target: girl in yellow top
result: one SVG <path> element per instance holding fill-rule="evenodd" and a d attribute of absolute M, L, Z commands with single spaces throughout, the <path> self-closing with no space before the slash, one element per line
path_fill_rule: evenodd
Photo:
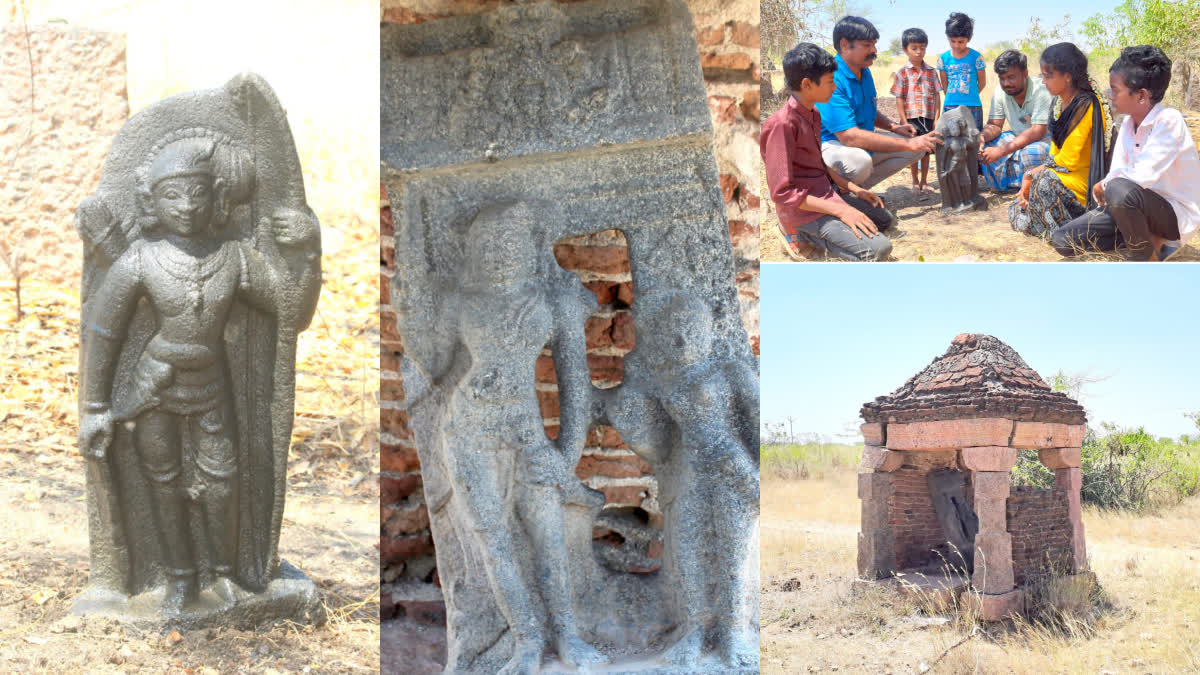
<path fill-rule="evenodd" d="M 1052 139 L 1051 152 L 1046 164 L 1025 174 L 1018 197 L 1009 207 L 1009 218 L 1014 230 L 1047 238 L 1055 229 L 1082 214 L 1092 206 L 1092 187 L 1104 177 L 1108 167 L 1111 115 L 1106 102 L 1099 97 L 1087 72 L 1087 57 L 1073 44 L 1063 42 L 1048 47 L 1041 56 L 1042 81 L 1051 94 L 1059 98 L 1056 107 L 1062 110 L 1051 119 L 1050 128 Z"/>

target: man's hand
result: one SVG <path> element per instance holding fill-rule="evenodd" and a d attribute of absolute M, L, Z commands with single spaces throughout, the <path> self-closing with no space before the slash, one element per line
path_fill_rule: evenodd
<path fill-rule="evenodd" d="M 991 164 L 1005 157 L 1011 153 L 1005 153 L 999 145 L 991 148 L 984 148 L 981 150 L 980 157 L 985 164 Z M 983 146 L 981 137 L 981 148 Z"/>
<path fill-rule="evenodd" d="M 910 138 L 916 135 L 916 130 L 915 126 L 909 123 L 905 123 L 901 124 L 893 125 L 892 132 Z"/>
<path fill-rule="evenodd" d="M 848 205 L 837 216 L 840 220 L 848 226 L 858 239 L 862 239 L 864 235 L 868 238 L 872 237 L 878 233 L 877 228 L 868 216 L 862 212 Z"/>
<path fill-rule="evenodd" d="M 911 138 L 907 143 L 908 150 L 912 152 L 931 153 L 935 151 L 938 145 L 943 145 L 942 136 L 940 132 L 934 131 L 927 134 Z"/>
<path fill-rule="evenodd" d="M 882 208 L 883 204 L 882 199 L 873 192 L 850 182 L 847 186 L 847 191 L 851 194 L 860 199 L 875 207 Z"/>
<path fill-rule="evenodd" d="M 1097 204 L 1101 207 L 1106 207 L 1105 190 L 1103 182 L 1097 182 L 1092 189 L 1093 198 L 1094 197 Z"/>

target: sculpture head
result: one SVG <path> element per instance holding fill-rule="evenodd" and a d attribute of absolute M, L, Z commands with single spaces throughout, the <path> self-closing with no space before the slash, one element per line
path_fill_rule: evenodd
<path fill-rule="evenodd" d="M 713 322 L 711 308 L 694 294 L 681 291 L 668 291 L 661 294 L 653 294 L 641 300 L 635 301 L 635 315 L 638 310 L 636 304 L 641 303 L 646 313 L 644 321 L 638 328 L 638 340 L 650 351 L 653 360 L 669 365 L 684 366 L 705 360 L 709 356 L 713 340 Z"/>
<path fill-rule="evenodd" d="M 248 154 L 232 146 L 225 137 L 206 129 L 185 129 L 173 133 L 162 139 L 151 151 L 146 163 L 137 169 L 137 180 L 139 204 L 144 215 L 142 227 L 149 230 L 161 227 L 171 234 L 186 238 L 203 237 L 227 223 L 233 203 L 246 200 L 253 190 L 254 170 Z"/>
<path fill-rule="evenodd" d="M 467 286 L 481 288 L 501 286 L 533 278 L 537 271 L 536 246 L 533 240 L 533 211 L 524 203 L 518 202 L 485 208 L 474 219 L 467 233 Z"/>

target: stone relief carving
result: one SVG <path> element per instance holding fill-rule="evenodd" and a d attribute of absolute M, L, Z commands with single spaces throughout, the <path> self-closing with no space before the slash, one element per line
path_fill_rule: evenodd
<path fill-rule="evenodd" d="M 969 109 L 964 105 L 944 113 L 939 119 L 935 129 L 943 135 L 944 144 L 935 150 L 942 198 L 943 210 L 963 211 L 976 210 L 986 210 L 987 204 L 985 199 L 979 195 L 978 185 L 979 181 L 978 153 L 980 133 L 975 124 Z"/>
<path fill-rule="evenodd" d="M 320 287 L 320 228 L 304 197 L 303 179 L 286 116 L 269 85 L 256 75 L 240 75 L 219 89 L 187 93 L 158 102 L 131 118 L 114 139 L 97 193 L 81 203 L 75 219 L 85 250 L 82 297 L 79 444 L 87 465 L 91 572 L 88 589 L 76 600 L 77 613 L 111 615 L 135 622 L 196 626 L 212 623 L 250 624 L 269 619 L 322 620 L 321 607 L 312 582 L 277 556 L 293 410 L 296 336 L 312 319 Z"/>

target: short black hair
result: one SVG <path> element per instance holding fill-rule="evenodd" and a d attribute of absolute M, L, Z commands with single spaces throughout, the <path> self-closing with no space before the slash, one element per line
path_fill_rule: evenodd
<path fill-rule="evenodd" d="M 1161 102 L 1170 83 L 1172 62 L 1159 47 L 1148 45 L 1139 45 L 1124 48 L 1119 56 L 1110 68 L 1110 73 L 1119 73 L 1130 91 L 1148 90 L 1154 103 Z"/>
<path fill-rule="evenodd" d="M 807 78 L 816 85 L 824 74 L 835 72 L 837 67 L 834 57 L 823 49 L 812 43 L 799 43 L 784 55 L 782 65 L 787 86 L 792 91 L 799 91 L 802 80 Z"/>
<path fill-rule="evenodd" d="M 904 31 L 901 38 L 902 48 L 906 49 L 909 44 L 915 43 L 928 45 L 928 36 L 921 28 L 909 28 Z"/>
<path fill-rule="evenodd" d="M 1021 70 L 1028 70 L 1027 59 L 1023 53 L 1013 49 L 1009 49 L 1002 52 L 996 59 L 994 63 L 994 71 L 998 74 L 1002 74 L 1014 68 Z"/>
<path fill-rule="evenodd" d="M 945 33 L 948 38 L 957 38 L 964 37 L 970 40 L 973 36 L 973 29 L 974 21 L 967 15 L 963 13 L 955 12 L 950 14 L 945 23 Z"/>
<path fill-rule="evenodd" d="M 840 18 L 833 30 L 833 42 L 835 50 L 840 52 L 841 48 L 840 43 L 843 38 L 852 42 L 856 40 L 867 41 L 874 41 L 879 39 L 879 33 L 873 24 L 865 18 L 848 15 Z"/>

